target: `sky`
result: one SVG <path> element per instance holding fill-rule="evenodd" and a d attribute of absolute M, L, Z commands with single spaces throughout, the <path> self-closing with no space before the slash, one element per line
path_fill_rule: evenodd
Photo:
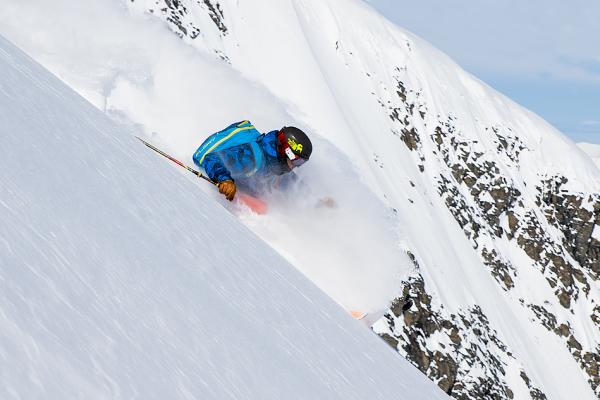
<path fill-rule="evenodd" d="M 571 0 L 567 2 L 560 0 L 462 0 L 458 1 L 438 0 L 422 0 L 418 2 L 402 0 L 366 0 L 392 21 L 428 41 L 449 55 L 465 69 L 496 89 L 535 112 L 577 142 L 600 143 L 600 22 L 600 2 L 596 0 Z"/>

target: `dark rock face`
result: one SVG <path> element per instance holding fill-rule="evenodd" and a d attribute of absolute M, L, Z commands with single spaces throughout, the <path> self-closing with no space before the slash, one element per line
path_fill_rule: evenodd
<path fill-rule="evenodd" d="M 564 249 L 561 244 L 551 237 L 548 234 L 543 228 L 539 218 L 539 214 L 531 210 L 526 211 L 521 210 L 521 218 L 517 224 L 517 228 L 515 232 L 518 244 L 535 263 L 535 264 L 544 275 L 548 283 L 553 289 L 562 306 L 567 309 L 570 309 L 572 300 L 577 300 L 580 291 L 575 282 L 576 276 L 584 283 L 584 287 L 588 287 L 584 277 L 579 269 L 569 262 Z"/>
<path fill-rule="evenodd" d="M 508 178 L 502 175 L 496 163 L 485 156 L 485 151 L 477 141 L 460 140 L 453 123 L 453 118 L 449 120 L 435 129 L 435 134 L 430 137 L 436 146 L 442 161 L 449 170 L 451 174 L 440 174 L 438 181 L 438 192 L 471 243 L 473 248 L 477 250 L 483 261 L 499 284 L 506 290 L 510 290 L 514 285 L 516 272 L 510 261 L 504 258 L 498 250 L 488 244 L 481 245 L 480 236 L 500 238 L 508 234 L 501 224 L 501 218 L 506 217 L 513 208 L 522 203 L 520 199 L 521 193 Z M 508 146 L 505 138 L 502 143 Z M 525 149 L 523 145 L 518 149 Z"/>
<path fill-rule="evenodd" d="M 164 19 L 173 29 L 176 34 L 182 38 L 187 37 L 191 39 L 195 39 L 203 33 L 190 14 L 190 9 L 197 7 L 204 9 L 222 35 L 226 35 L 228 30 L 224 22 L 225 18 L 223 11 L 220 4 L 213 0 L 153 0 L 152 5 L 148 7 L 148 11 Z M 141 0 L 130 0 L 133 2 Z"/>
<path fill-rule="evenodd" d="M 600 386 L 600 376 L 597 374 L 600 369 L 600 346 L 590 351 L 585 351 L 582 345 L 577 339 L 569 322 L 560 322 L 556 315 L 547 310 L 543 305 L 525 304 L 522 300 L 521 303 L 531 310 L 535 317 L 548 331 L 552 332 L 562 339 L 569 351 L 589 377 L 590 386 L 596 391 Z M 594 320 L 594 314 L 590 317 L 600 327 L 600 323 Z M 597 308 L 600 313 L 600 307 L 597 307 Z"/>
<path fill-rule="evenodd" d="M 547 177 L 540 172 L 536 182 L 514 181 L 506 171 L 520 171 L 520 157 L 529 150 L 514 131 L 507 127 L 493 126 L 481 127 L 487 138 L 495 144 L 494 152 L 478 141 L 463 137 L 457 117 L 450 115 L 444 120 L 437 115 L 437 124 L 429 138 L 434 150 L 428 153 L 422 132 L 415 128 L 417 120 L 425 118 L 427 109 L 419 100 L 418 91 L 409 89 L 397 78 L 397 102 L 388 115 L 397 124 L 392 131 L 413 155 L 422 173 L 427 165 L 436 164 L 434 169 L 439 171 L 436 184 L 438 194 L 497 283 L 506 291 L 513 289 L 519 278 L 515 267 L 496 245 L 500 241 L 517 245 L 531 260 L 530 266 L 541 273 L 561 306 L 572 314 L 574 305 L 581 297 L 599 296 L 591 292 L 591 281 L 598 281 L 600 274 L 600 193 L 573 193 L 566 189 L 567 178 L 563 176 Z M 410 286 L 418 287 L 417 315 L 399 313 L 396 303 L 385 317 L 390 332 L 380 332 L 388 343 L 397 349 L 455 398 L 511 398 L 511 389 L 502 385 L 503 372 L 491 366 L 502 364 L 492 357 L 479 359 L 486 365 L 486 378 L 471 386 L 472 380 L 458 368 L 457 355 L 449 350 L 452 346 L 442 349 L 424 339 L 443 331 L 444 324 L 455 330 L 454 339 L 464 337 L 471 329 L 460 321 L 476 319 L 481 310 L 470 309 L 458 317 L 446 318 L 428 308 L 430 302 L 420 282 L 409 282 Z M 522 305 L 531 311 L 533 319 L 564 340 L 565 346 L 587 375 L 592 389 L 600 396 L 598 348 L 584 348 L 568 320 L 558 319 L 545 305 L 522 301 Z M 545 395 L 531 384 L 524 371 L 522 375 L 533 399 L 544 399 Z M 475 392 L 471 387 L 486 388 L 485 379 L 496 383 L 499 393 Z M 535 200 L 521 192 L 528 186 L 535 188 Z M 600 312 L 596 310 L 591 317 L 598 326 Z M 416 114 L 415 109 L 425 110 Z"/>
<path fill-rule="evenodd" d="M 514 393 L 506 381 L 506 369 L 510 360 L 514 358 L 504 343 L 498 338 L 481 309 L 475 306 L 456 315 L 446 313 L 443 306 L 434 306 L 431 296 L 427 294 L 423 278 L 419 274 L 406 282 L 401 297 L 394 302 L 382 321 L 374 326 L 375 331 L 391 346 L 398 351 L 439 385 L 441 389 L 456 399 L 513 399 Z M 532 393 L 536 393 L 538 399 L 546 399 L 545 395 L 527 379 L 527 385 Z M 412 301 L 411 308 L 403 310 L 407 295 Z M 520 371 L 521 375 L 527 377 L 525 371 Z"/>
<path fill-rule="evenodd" d="M 600 229 L 600 194 L 571 193 L 566 189 L 561 188 L 569 181 L 566 177 L 555 176 L 541 182 L 537 203 L 543 210 L 548 221 L 564 234 L 563 245 L 569 254 L 578 262 L 581 267 L 586 269 L 595 280 L 600 279 L 600 241 L 592 236 L 594 229 Z M 583 275 L 579 273 L 578 278 L 584 280 Z"/>
<path fill-rule="evenodd" d="M 527 375 L 524 371 L 521 371 L 520 378 L 524 381 L 528 388 L 530 392 L 531 399 L 534 400 L 545 400 L 547 399 L 546 395 L 537 388 L 536 389 L 533 385 L 532 387 L 531 381 Z"/>
<path fill-rule="evenodd" d="M 209 15 L 214 23 L 222 34 L 227 34 L 228 30 L 224 23 L 224 15 L 220 5 L 218 2 L 213 3 L 211 0 L 203 0 L 204 4 L 208 10 Z"/>
<path fill-rule="evenodd" d="M 415 152 L 418 157 L 418 166 L 420 171 L 424 173 L 424 167 L 425 157 L 420 137 L 415 126 L 417 122 L 423 123 L 427 110 L 421 99 L 421 92 L 406 89 L 405 84 L 401 81 L 401 76 L 404 71 L 397 66 L 394 71 L 394 79 L 396 83 L 394 90 L 395 96 L 392 97 L 393 101 L 389 101 L 385 103 L 378 99 L 378 101 L 387 114 L 394 126 L 392 133 L 399 138 L 406 146 L 410 150 Z"/>

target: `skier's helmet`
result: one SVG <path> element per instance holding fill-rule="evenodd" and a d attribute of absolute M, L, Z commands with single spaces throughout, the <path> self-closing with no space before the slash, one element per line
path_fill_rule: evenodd
<path fill-rule="evenodd" d="M 312 143 L 306 134 L 301 130 L 295 127 L 284 127 L 279 132 L 278 137 L 280 154 L 291 160 L 292 165 L 297 166 L 301 165 L 309 159 L 312 152 Z"/>

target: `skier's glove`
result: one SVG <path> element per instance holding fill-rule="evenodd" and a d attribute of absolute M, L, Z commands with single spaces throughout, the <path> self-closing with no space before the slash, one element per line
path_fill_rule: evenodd
<path fill-rule="evenodd" d="M 227 199 L 227 200 L 231 201 L 233 200 L 237 190 L 235 183 L 231 180 L 224 180 L 226 181 L 219 182 L 217 185 L 219 192 L 224 195 Z"/>

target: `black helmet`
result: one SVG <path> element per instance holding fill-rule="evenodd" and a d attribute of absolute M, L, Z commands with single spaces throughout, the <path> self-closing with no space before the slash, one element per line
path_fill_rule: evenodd
<path fill-rule="evenodd" d="M 308 160 L 312 152 L 312 143 L 306 134 L 301 130 L 295 127 L 283 127 L 280 131 L 278 137 L 282 153 L 288 146 L 294 154 L 298 157 Z"/>

